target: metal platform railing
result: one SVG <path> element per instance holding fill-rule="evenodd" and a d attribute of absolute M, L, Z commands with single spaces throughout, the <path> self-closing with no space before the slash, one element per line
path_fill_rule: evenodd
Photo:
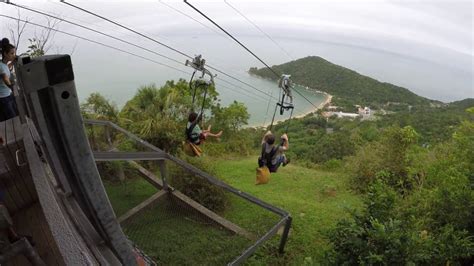
<path fill-rule="evenodd" d="M 150 184 L 159 191 L 127 212 L 124 218 L 120 217 L 121 224 L 126 235 L 140 248 L 161 262 L 169 264 L 164 258 L 170 258 L 164 252 L 146 248 L 146 244 L 159 249 L 159 240 L 164 241 L 162 237 L 151 235 L 161 230 L 158 228 L 154 231 L 148 226 L 142 225 L 157 223 L 164 227 L 163 221 L 170 218 L 176 224 L 179 219 L 190 220 L 189 212 L 198 213 L 200 218 L 191 224 L 209 224 L 203 221 L 202 217 L 212 220 L 212 224 L 217 225 L 242 237 L 223 237 L 221 248 L 235 248 L 238 255 L 234 256 L 230 262 L 226 261 L 229 265 L 240 264 L 257 250 L 263 243 L 280 232 L 281 236 L 278 252 L 283 253 L 291 224 L 292 219 L 289 213 L 283 210 L 235 188 L 179 158 L 173 156 L 145 141 L 128 131 L 109 121 L 85 119 L 84 123 L 96 162 L 111 161 L 158 161 L 160 177 L 155 177 L 153 173 L 135 164 L 135 166 Z M 197 203 L 191 196 L 186 195 L 173 187 L 174 176 L 168 171 L 167 162 L 180 169 L 198 178 L 202 181 L 221 190 L 234 203 L 236 210 L 225 211 L 218 214 Z M 113 144 L 112 138 L 116 138 L 118 134 L 122 136 L 121 140 L 132 140 L 135 145 L 133 151 L 118 150 Z M 234 218 L 233 211 L 248 211 L 252 209 L 256 216 L 246 222 Z M 215 245 L 220 245 L 218 240 L 213 240 L 209 244 L 211 250 Z M 102 151 L 93 151 L 98 149 L 102 142 Z M 113 206 L 115 201 L 111 199 Z M 242 243 L 240 246 L 234 243 Z M 181 261 L 175 261 L 178 265 Z M 221 264 L 224 261 L 216 261 Z M 283 228 L 282 232 L 278 231 Z"/>

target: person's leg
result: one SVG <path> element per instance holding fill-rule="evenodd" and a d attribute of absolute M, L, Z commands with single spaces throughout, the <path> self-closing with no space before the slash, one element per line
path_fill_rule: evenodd
<path fill-rule="evenodd" d="M 294 102 L 293 101 L 292 93 L 291 92 L 290 88 L 285 87 L 284 92 L 289 99 L 290 99 L 290 103 Z"/>
<path fill-rule="evenodd" d="M 290 161 L 286 156 L 285 154 L 280 154 L 282 155 L 278 155 L 277 160 L 277 165 L 280 166 L 278 165 L 286 166 Z"/>
<path fill-rule="evenodd" d="M 222 135 L 223 131 L 221 131 L 215 134 L 210 132 L 203 131 L 203 133 L 207 139 L 208 135 L 209 136 L 218 138 Z"/>
<path fill-rule="evenodd" d="M 207 138 L 209 136 L 218 138 L 222 135 L 223 131 L 221 131 L 215 134 L 211 132 L 211 125 L 209 125 L 207 129 L 202 131 L 202 134 Z"/>
<path fill-rule="evenodd" d="M 17 114 L 15 98 L 12 93 L 11 95 L 5 98 L 3 110 L 4 110 L 4 113 L 6 120 L 10 119 L 17 116 Z"/>

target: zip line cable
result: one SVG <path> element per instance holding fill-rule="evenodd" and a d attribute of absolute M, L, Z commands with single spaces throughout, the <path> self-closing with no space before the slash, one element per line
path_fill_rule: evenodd
<path fill-rule="evenodd" d="M 32 25 L 43 28 L 60 33 L 80 39 L 89 42 L 93 43 L 112 49 L 131 55 L 151 62 L 170 68 L 185 74 L 192 74 L 189 72 L 187 72 L 174 67 L 143 56 L 123 50 L 123 49 L 118 48 L 96 41 L 73 34 L 49 27 L 28 21 L 13 17 L 1 14 L 0 15 L 2 17 L 3 17 L 15 20 Z"/>
<path fill-rule="evenodd" d="M 43 12 L 21 5 L 8 1 L 6 3 L 29 11 L 50 17 L 67 23 L 102 35 L 113 39 L 133 46 L 165 58 L 169 60 L 177 63 L 181 65 L 182 63 L 179 61 L 146 48 L 118 38 L 108 34 L 103 33 L 94 29 L 56 16 Z M 112 46 L 88 39 L 83 37 L 58 30 L 34 23 L 30 22 L 24 21 L 32 25 L 45 28 L 84 40 L 90 42 L 94 43 L 143 59 L 178 71 L 188 75 L 192 74 L 179 69 L 157 61 L 150 59 L 146 57 L 135 54 Z M 259 89 L 252 85 L 242 81 L 218 69 L 212 67 L 208 65 L 208 67 L 226 76 L 242 83 L 276 100 L 279 100 L 267 93 Z M 231 85 L 237 88 L 244 89 L 244 88 L 236 85 L 223 79 L 218 78 L 218 79 Z M 113 22 L 101 16 L 97 15 L 100 18 L 110 22 L 116 25 L 120 24 Z M 142 36 L 146 36 L 142 34 L 123 26 L 124 28 Z M 17 20 L 17 18 L 1 15 L 4 17 Z M 94 14 L 78 7 L 79 9 L 87 13 Z M 173 49 L 177 51 L 181 54 L 189 56 L 177 50 Z M 62 2 L 72 6 L 77 7 L 75 6 L 70 4 L 63 1 Z M 163 45 L 161 42 L 155 41 L 161 45 Z M 169 48 L 166 44 L 165 47 Z M 151 39 L 149 36 L 147 39 Z M 245 90 L 249 92 L 251 91 Z"/>
<path fill-rule="evenodd" d="M 191 59 L 193 59 L 193 57 L 174 48 L 157 40 L 128 27 L 114 21 L 102 16 L 95 13 L 87 10 L 75 5 L 65 1 L 66 0 L 61 0 L 61 2 L 65 4 L 75 8 L 91 15 L 98 17 L 115 25 L 128 30 L 134 33 L 139 35 L 144 38 L 161 45 L 173 51 Z"/>
<path fill-rule="evenodd" d="M 268 117 L 268 114 L 271 101 L 271 99 L 270 97 L 267 105 L 266 113 L 264 118 L 263 127 L 265 127 L 265 124 Z M 271 91 L 271 95 L 273 96 L 273 94 Z"/>
<path fill-rule="evenodd" d="M 130 28 L 122 25 L 121 24 L 104 17 L 93 12 L 87 10 L 75 5 L 69 3 L 63 0 L 61 0 L 61 2 L 94 16 L 98 17 L 113 24 L 128 30 L 145 38 L 163 46 L 192 59 L 193 57 L 190 56 L 183 52 L 169 46 L 148 36 L 145 35 Z M 251 87 L 256 90 L 267 96 L 272 96 L 267 93 L 248 83 L 234 77 L 208 64 L 206 64 L 208 68 L 209 68 L 228 77 L 248 86 Z M 172 60 L 175 61 L 177 60 Z"/>
<path fill-rule="evenodd" d="M 277 73 L 261 59 L 243 44 L 234 37 L 224 29 L 211 19 L 203 13 L 198 9 L 191 4 L 186 0 L 184 0 L 184 2 L 208 20 L 225 33 L 240 45 L 245 49 L 263 64 L 279 78 L 281 76 Z"/>
<path fill-rule="evenodd" d="M 160 3 L 177 12 L 198 23 L 204 27 L 205 27 L 211 30 L 217 34 L 222 36 L 222 33 L 218 32 L 214 29 L 201 22 L 189 15 L 177 9 L 166 3 L 161 0 L 159 0 Z M 230 78 L 240 82 L 248 86 L 253 88 L 258 91 L 264 94 L 265 94 L 271 98 L 273 96 L 260 90 L 252 85 L 251 85 L 236 78 L 220 70 L 209 65 L 207 65 L 209 68 Z"/>
<path fill-rule="evenodd" d="M 0 17 L 4 17 L 10 19 L 19 21 L 28 24 L 38 27 L 50 30 L 69 36 L 92 43 L 106 47 L 139 58 L 149 61 L 153 63 L 161 65 L 177 71 L 187 75 L 191 75 L 191 72 L 187 72 L 166 64 L 157 61 L 146 57 L 141 56 L 137 54 L 126 51 L 122 49 L 118 48 L 96 41 L 73 34 L 49 27 L 32 22 L 13 17 L 6 15 L 0 14 Z M 220 87 L 236 93 L 235 90 L 227 86 L 221 84 Z M 250 98 L 257 101 L 261 101 L 262 99 L 258 97 L 253 97 L 247 94 L 243 94 Z"/>
<path fill-rule="evenodd" d="M 91 31 L 99 34 L 127 44 L 138 48 L 149 52 L 177 63 L 181 65 L 183 63 L 179 61 L 165 55 L 156 52 L 152 50 L 142 46 L 129 42 L 111 35 L 77 23 L 63 18 L 40 11 L 30 8 L 26 6 L 20 5 L 9 1 L 9 2 L 6 3 L 26 10 L 46 16 L 53 18 L 72 25 Z"/>
<path fill-rule="evenodd" d="M 84 9 L 68 3 L 64 1 L 61 1 L 69 5 L 79 9 L 87 13 L 98 17 L 130 31 L 141 36 L 146 38 L 150 40 L 153 38 L 149 37 L 145 37 L 146 35 L 137 32 L 127 27 L 123 26 L 118 23 L 96 14 L 92 12 L 88 11 Z M 218 69 L 213 67 L 208 64 L 207 66 L 211 69 L 226 76 L 244 84 L 256 90 L 269 96 L 269 95 L 254 86 L 249 84 L 226 73 Z M 221 34 L 203 23 L 180 11 L 180 10 L 176 9 L 169 5 L 159 0 L 160 3 L 193 20 L 197 22 L 207 28 L 210 29 L 220 35 Z M 150 50 L 145 48 L 148 51 L 166 58 L 179 64 L 182 64 L 182 62 L 178 61 Z M 178 51 L 178 53 L 182 54 L 190 58 L 192 58 L 189 55 L 174 48 L 173 51 Z M 163 45 L 168 48 L 170 48 L 170 46 L 164 44 L 153 39 L 153 40 L 161 45 Z M 139 47 L 131 43 L 125 42 L 136 47 L 143 49 L 142 47 Z M 233 85 L 237 87 L 237 86 L 231 83 L 229 84 Z M 118 39 L 117 37 L 113 39 Z"/>
<path fill-rule="evenodd" d="M 204 27 L 205 27 L 210 30 L 219 35 L 221 35 L 222 34 L 209 26 L 196 19 L 189 15 L 170 5 L 166 3 L 161 0 L 159 0 L 159 3 L 167 7 L 184 16 L 185 16 L 190 19 L 198 23 Z"/>
<path fill-rule="evenodd" d="M 217 31 L 189 15 L 183 12 L 178 9 L 171 6 L 171 5 L 167 4 L 161 0 L 158 0 L 160 3 L 180 14 L 192 20 L 193 21 L 198 23 L 204 27 L 211 30 L 218 35 L 222 36 L 222 33 Z M 270 95 L 266 94 L 270 97 L 269 98 L 266 113 L 263 124 L 265 125 L 268 114 L 269 108 L 272 98 L 277 100 L 278 101 L 280 99 L 275 98 L 271 92 Z M 212 67 L 208 67 L 233 79 L 235 78 L 231 76 L 230 76 L 225 73 L 224 73 L 219 70 Z M 253 24 L 253 23 L 242 14 L 239 11 L 235 10 L 244 17 L 251 23 Z M 266 35 L 261 29 L 258 29 L 262 32 Z M 252 87 L 252 85 L 248 84 L 247 85 Z M 254 26 L 258 28 L 258 26 L 254 24 L 255 25 Z M 254 89 L 258 90 L 257 88 Z M 282 49 L 281 46 L 280 49 Z"/>
<path fill-rule="evenodd" d="M 280 75 L 274 70 L 270 67 L 261 59 L 254 53 L 248 48 L 229 33 L 210 18 L 198 9 L 191 4 L 186 0 L 184 0 L 184 4 L 185 3 L 197 12 L 207 19 L 217 27 L 225 33 L 240 45 L 245 49 L 263 64 L 279 79 Z M 299 92 L 295 90 L 297 93 L 312 105 L 317 108 L 312 102 Z"/>
<path fill-rule="evenodd" d="M 292 60 L 296 60 L 280 45 L 268 34 L 260 28 L 257 24 L 252 21 L 246 16 L 236 8 L 232 5 L 226 0 L 224 0 L 225 5 L 226 4 L 232 9 L 246 20 L 251 24 L 263 34 L 271 41 L 282 51 Z"/>
<path fill-rule="evenodd" d="M 113 39 L 133 46 L 154 54 L 162 57 L 179 64 L 182 65 L 182 62 L 179 61 L 172 58 L 156 52 L 147 48 L 121 39 L 116 37 L 109 34 L 104 33 L 89 27 L 61 18 L 60 17 L 43 12 L 21 5 L 8 1 L 7 3 L 17 7 L 36 13 L 56 19 L 78 27 L 94 32 Z M 270 95 L 247 83 L 213 67 L 208 65 L 208 67 L 224 75 L 233 79 L 254 89 L 270 97 Z M 229 84 L 238 88 L 245 89 L 232 83 L 225 81 Z M 219 79 L 222 80 L 224 79 Z"/>

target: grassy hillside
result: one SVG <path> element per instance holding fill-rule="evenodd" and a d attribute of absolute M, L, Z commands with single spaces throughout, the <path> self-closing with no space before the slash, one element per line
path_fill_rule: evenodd
<path fill-rule="evenodd" d="M 401 103 L 412 105 L 428 105 L 430 100 L 419 96 L 404 88 L 387 83 L 380 82 L 374 79 L 360 74 L 352 70 L 334 64 L 320 57 L 310 56 L 283 64 L 271 67 L 278 73 L 291 74 L 293 81 L 299 84 L 330 93 L 335 96 L 333 99 L 334 103 L 347 109 L 353 109 L 353 105 L 357 104 L 370 106 L 374 108 L 381 107 L 390 102 Z M 271 79 L 276 79 L 275 75 L 267 68 L 252 68 L 248 71 L 252 74 Z"/>
<path fill-rule="evenodd" d="M 250 265 L 301 265 L 306 262 L 319 262 L 323 260 L 323 252 L 329 248 L 326 234 L 330 228 L 334 227 L 339 219 L 349 216 L 349 209 L 361 207 L 361 198 L 350 192 L 347 183 L 347 177 L 342 174 L 309 169 L 291 164 L 272 175 L 270 182 L 265 185 L 255 185 L 256 156 L 251 157 L 226 159 L 212 158 L 218 177 L 227 183 L 260 199 L 289 211 L 294 219 L 285 254 L 281 256 L 277 252 L 281 236 L 274 237 L 246 261 Z M 176 207 L 159 206 L 154 211 L 155 215 L 144 215 L 124 227 L 126 234 L 135 242 L 147 246 L 146 252 L 163 263 L 169 264 L 225 264 L 238 255 L 241 248 L 252 244 L 240 238 L 229 239 L 222 231 L 211 228 L 193 220 L 188 215 L 180 214 Z M 157 191 L 144 181 L 136 177 L 120 183 L 105 182 L 107 193 L 118 217 Z M 253 224 L 258 227 L 266 218 L 240 199 L 230 197 L 231 203 L 222 215 L 236 224 Z M 209 157 L 202 160 L 211 160 Z"/>
<path fill-rule="evenodd" d="M 323 258 L 323 252 L 328 249 L 328 243 L 325 235 L 330 228 L 334 227 L 337 221 L 343 217 L 349 217 L 349 209 L 361 206 L 360 197 L 350 192 L 348 185 L 348 178 L 343 174 L 339 173 L 314 170 L 291 164 L 284 168 L 280 168 L 278 173 L 272 174 L 270 182 L 264 185 L 255 185 L 255 178 L 256 156 L 241 159 L 219 160 L 216 164 L 216 169 L 219 177 L 227 183 L 241 190 L 251 194 L 269 203 L 282 208 L 291 213 L 293 220 L 292 230 L 286 248 L 286 253 L 282 258 L 270 253 L 276 250 L 260 249 L 257 254 L 249 259 L 250 264 L 273 265 L 301 265 L 305 262 L 321 262 Z M 280 238 L 273 239 L 275 248 Z M 235 210 L 235 213 L 245 213 L 245 210 Z"/>

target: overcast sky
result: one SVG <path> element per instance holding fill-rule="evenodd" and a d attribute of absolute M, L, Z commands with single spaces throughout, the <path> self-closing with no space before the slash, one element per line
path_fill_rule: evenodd
<path fill-rule="evenodd" d="M 238 9 L 263 29 L 280 31 L 281 35 L 289 34 L 288 31 L 306 29 L 325 32 L 347 34 L 369 39 L 397 39 L 402 41 L 436 46 L 473 56 L 473 8 L 472 1 L 445 0 L 441 1 L 419 1 L 415 0 L 403 1 L 370 0 L 364 1 L 313 0 L 305 1 L 256 1 L 236 0 L 227 2 Z M 204 33 L 212 32 L 157 1 L 106 1 L 76 1 L 71 2 L 133 27 L 156 32 L 165 35 L 181 30 L 193 30 L 198 29 Z M 240 29 L 240 31 L 249 34 L 261 34 L 249 24 L 243 23 L 243 19 L 223 1 L 194 1 L 189 2 L 195 5 L 217 21 L 228 28 Z M 106 22 L 59 3 L 59 1 L 26 1 L 18 0 L 13 2 L 60 14 L 64 17 L 110 29 L 110 25 Z M 211 26 L 182 1 L 163 0 L 163 2 L 176 8 Z M 1 9 L 2 14 L 16 15 L 16 8 L 2 4 Z M 29 11 L 22 11 L 22 16 L 26 16 L 38 22 L 43 20 Z M 5 26 L 12 23 L 2 18 L 2 34 L 5 35 Z M 75 28 L 68 25 L 62 25 L 60 29 Z"/>
<path fill-rule="evenodd" d="M 442 1 L 419 0 L 391 1 L 386 0 L 344 1 L 335 0 L 281 1 L 231 0 L 227 2 L 239 10 L 277 41 L 285 39 L 311 40 L 380 51 L 410 58 L 415 58 L 445 65 L 471 75 L 471 84 L 461 93 L 466 97 L 474 97 L 472 78 L 474 72 L 473 25 L 473 1 L 446 0 Z M 83 1 L 71 0 L 72 3 L 110 18 L 138 30 L 149 34 L 163 42 L 188 51 L 192 54 L 198 53 L 188 41 L 181 37 L 198 38 L 222 34 L 214 27 L 182 1 L 163 0 L 164 4 L 159 1 Z M 147 43 L 139 38 L 100 19 L 86 14 L 57 1 L 30 1 L 14 0 L 12 2 L 59 14 L 63 17 L 138 43 Z M 223 1 L 203 1 L 191 0 L 190 2 L 239 38 L 259 37 L 266 39 L 257 29 L 247 22 Z M 62 23 L 59 29 L 109 43 L 116 43 L 73 26 Z M 278 58 L 265 49 L 254 48 L 271 64 L 278 64 L 288 61 L 288 57 Z M 65 38 L 57 34 L 55 40 L 56 44 L 66 51 L 71 50 L 75 42 L 70 38 Z M 11 20 L 0 18 L 1 36 L 10 36 L 7 29 L 13 25 Z M 9 5 L 0 4 L 0 14 L 17 16 L 17 9 Z M 21 16 L 26 17 L 37 23 L 44 23 L 44 18 L 22 9 Z M 181 11 L 206 25 L 205 27 L 175 11 L 165 4 Z M 287 50 L 291 56 L 299 57 L 298 51 L 288 45 Z M 283 53 L 278 47 L 272 46 L 272 53 Z M 163 52 L 171 56 L 180 56 L 163 48 Z M 229 49 L 243 50 L 229 42 Z M 20 50 L 26 48 L 26 44 L 20 44 Z M 34 31 L 31 27 L 27 35 Z"/>

